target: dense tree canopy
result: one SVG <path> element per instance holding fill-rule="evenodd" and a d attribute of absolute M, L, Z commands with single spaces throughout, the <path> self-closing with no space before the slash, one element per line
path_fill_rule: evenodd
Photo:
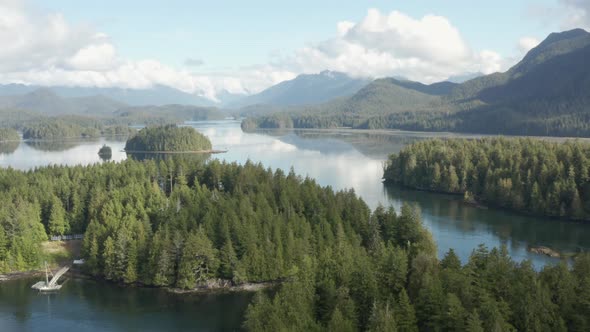
<path fill-rule="evenodd" d="M 147 127 L 141 130 L 127 141 L 125 148 L 126 151 L 134 152 L 167 152 L 171 151 L 178 152 L 201 151 L 211 150 L 212 146 L 208 138 L 191 127 L 179 127 L 175 125 L 164 125 L 166 126 Z"/>
<path fill-rule="evenodd" d="M 590 216 L 590 144 L 577 141 L 569 141 L 562 143 L 531 139 L 486 138 L 474 140 L 458 139 L 421 141 L 408 146 L 399 153 L 391 156 L 385 168 L 384 180 L 415 188 L 445 192 L 465 194 L 467 198 L 476 200 L 492 205 L 534 214 L 588 220 Z"/>
<path fill-rule="evenodd" d="M 234 282 L 283 281 L 272 297 L 265 292 L 256 295 L 246 314 L 244 327 L 254 331 L 308 330 L 357 331 L 452 331 L 475 330 L 587 331 L 589 327 L 590 257 L 581 253 L 570 268 L 565 262 L 536 272 L 528 262 L 514 263 L 505 248 L 489 250 L 481 245 L 464 266 L 452 250 L 439 262 L 430 233 L 423 226 L 416 208 L 404 204 L 400 212 L 379 207 L 371 214 L 365 203 L 351 191 L 334 192 L 330 187 L 320 187 L 313 180 L 252 164 L 197 163 L 171 158 L 159 161 L 110 163 L 71 167 L 46 167 L 27 172 L 5 169 L 0 170 L 0 264 L 2 270 L 22 270 L 38 266 L 43 257 L 39 244 L 53 234 L 85 233 L 82 250 L 87 272 L 116 282 L 190 288 L 212 278 L 223 278 Z"/>
<path fill-rule="evenodd" d="M 100 130 L 95 127 L 88 127 L 82 126 L 76 123 L 60 120 L 49 120 L 47 121 L 42 121 L 28 125 L 22 128 L 24 139 L 52 139 L 69 138 L 92 137 L 100 137 Z"/>
<path fill-rule="evenodd" d="M 20 137 L 17 131 L 11 128 L 0 128 L 0 142 L 20 141 Z"/>
<path fill-rule="evenodd" d="M 69 138 L 83 138 L 107 136 L 127 136 L 134 133 L 135 129 L 130 128 L 125 125 L 105 125 L 96 119 L 72 116 L 61 116 L 63 117 L 49 118 L 34 121 L 30 121 L 22 126 L 23 138 L 37 140 L 51 140 Z"/>

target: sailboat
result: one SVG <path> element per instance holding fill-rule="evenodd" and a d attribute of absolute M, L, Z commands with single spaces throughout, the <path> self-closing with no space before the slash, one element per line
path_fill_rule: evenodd
<path fill-rule="evenodd" d="M 36 283 L 32 286 L 32 289 L 36 289 L 40 291 L 58 291 L 63 286 L 57 283 L 57 282 L 60 277 L 69 270 L 69 266 L 62 267 L 54 276 L 50 271 L 46 262 L 45 263 L 45 281 L 40 281 Z M 52 274 L 52 278 L 53 279 L 49 280 L 49 274 Z"/>

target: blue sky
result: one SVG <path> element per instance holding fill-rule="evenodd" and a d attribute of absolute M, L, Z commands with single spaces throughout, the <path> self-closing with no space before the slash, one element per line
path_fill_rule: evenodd
<path fill-rule="evenodd" d="M 91 1 L 52 0 L 51 2 L 35 1 L 40 8 L 63 13 L 66 18 L 75 22 L 92 24 L 110 36 L 122 54 L 137 59 L 152 57 L 170 64 L 181 65 L 186 58 L 197 58 L 205 61 L 202 70 L 228 68 L 263 63 L 275 52 L 290 52 L 304 45 L 329 38 L 334 35 L 337 21 L 360 21 L 371 7 L 386 12 L 397 10 L 418 18 L 431 13 L 445 16 L 457 27 L 472 46 L 477 49 L 492 49 L 504 55 L 514 54 L 516 41 L 524 35 L 542 39 L 550 32 L 559 30 L 559 21 L 547 23 L 534 16 L 535 8 L 556 6 L 558 2 L 550 0 L 503 0 L 479 2 L 464 0 L 396 1 L 338 1 L 330 0 L 270 1 L 266 0 L 234 1 L 115 1 L 111 0 Z"/>
<path fill-rule="evenodd" d="M 325 70 L 341 71 L 353 76 L 375 78 L 389 76 L 401 76 L 428 84 L 467 73 L 505 71 L 551 32 L 580 27 L 588 29 L 590 25 L 590 0 L 500 0 L 494 1 L 440 0 L 406 1 L 365 1 L 305 0 L 284 2 L 260 0 L 240 1 L 148 1 L 0 0 L 0 83 L 16 83 L 46 85 L 117 87 L 140 89 L 163 85 L 216 100 L 222 91 L 241 94 L 253 93 L 303 73 L 315 73 Z"/>

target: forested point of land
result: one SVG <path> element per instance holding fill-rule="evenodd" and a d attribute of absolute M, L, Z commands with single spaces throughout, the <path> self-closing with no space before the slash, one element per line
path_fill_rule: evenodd
<path fill-rule="evenodd" d="M 173 152 L 207 151 L 212 149 L 211 141 L 208 138 L 191 127 L 179 127 L 175 125 L 167 125 L 161 126 L 147 127 L 141 130 L 134 136 L 129 139 L 126 144 L 125 150 L 129 152 Z"/>
<path fill-rule="evenodd" d="M 109 163 L 70 167 L 50 166 L 26 172 L 0 168 L 0 267 L 2 271 L 23 270 L 39 266 L 44 256 L 39 245 L 50 235 L 84 233 L 82 249 L 86 272 L 115 282 L 186 288 L 214 278 L 228 279 L 236 283 L 264 281 L 283 281 L 275 293 L 258 293 L 246 312 L 244 327 L 252 331 L 296 330 L 301 331 L 516 331 L 587 331 L 590 327 L 590 256 L 580 253 L 570 267 L 565 261 L 536 272 L 528 261 L 514 263 L 504 248 L 490 250 L 480 245 L 464 266 L 452 249 L 439 261 L 431 234 L 423 227 L 418 209 L 405 204 L 399 212 L 379 206 L 373 213 L 353 191 L 335 191 L 329 187 L 321 187 L 313 180 L 248 162 L 243 165 L 216 162 L 196 163 L 171 158 L 159 161 Z"/>
<path fill-rule="evenodd" d="M 9 142 L 20 141 L 20 137 L 17 131 L 11 128 L 0 128 L 0 142 Z"/>
<path fill-rule="evenodd" d="M 384 181 L 419 189 L 458 194 L 464 194 L 467 200 L 474 200 L 493 206 L 511 209 L 531 214 L 580 220 L 590 220 L 590 144 L 575 140 L 569 140 L 561 143 L 529 138 L 483 138 L 474 140 L 460 139 L 436 139 L 417 142 L 406 147 L 397 154 L 391 155 L 385 167 L 384 174 Z"/>
<path fill-rule="evenodd" d="M 73 122 L 58 120 L 48 120 L 24 126 L 22 129 L 24 139 L 43 140 L 49 140 L 69 138 L 92 138 L 104 136 L 109 136 L 130 135 L 134 133 L 134 129 L 124 126 L 115 126 L 105 127 L 101 125 L 87 126 L 78 124 Z"/>

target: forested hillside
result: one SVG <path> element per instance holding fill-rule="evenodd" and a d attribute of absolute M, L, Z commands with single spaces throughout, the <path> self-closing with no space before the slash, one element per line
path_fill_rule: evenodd
<path fill-rule="evenodd" d="M 22 125 L 21 129 L 23 134 L 23 139 L 44 140 L 55 140 L 69 138 L 84 138 L 106 136 L 115 136 L 119 135 L 126 136 L 133 134 L 135 130 L 127 126 L 119 125 L 111 125 L 107 126 L 97 119 L 85 117 L 69 116 L 63 116 L 55 118 L 48 118 L 36 120 L 31 120 L 27 123 Z"/>
<path fill-rule="evenodd" d="M 349 127 L 366 129 L 381 128 L 432 131 L 449 131 L 494 134 L 571 136 L 590 137 L 590 62 L 590 33 L 580 29 L 551 34 L 539 45 L 531 50 L 522 60 L 506 72 L 482 76 L 460 84 L 445 82 L 427 85 L 416 82 L 401 81 L 389 78 L 374 81 L 349 98 L 330 102 L 320 106 L 286 110 L 293 126 L 299 128 Z M 271 122 L 266 115 L 259 118 L 249 119 L 248 128 L 263 127 Z"/>
<path fill-rule="evenodd" d="M 291 80 L 284 81 L 260 92 L 256 94 L 240 98 L 233 102 L 226 105 L 233 108 L 255 105 L 287 106 L 319 104 L 335 98 L 352 95 L 370 82 L 370 80 L 363 78 L 353 78 L 344 73 L 329 71 L 324 71 L 317 74 L 302 74 Z"/>
<path fill-rule="evenodd" d="M 11 128 L 0 128 L 0 142 L 19 141 L 20 141 L 20 137 L 17 131 Z"/>
<path fill-rule="evenodd" d="M 559 143 L 530 139 L 486 138 L 474 140 L 457 139 L 420 141 L 404 148 L 400 153 L 391 156 L 385 168 L 384 178 L 386 182 L 398 183 L 409 187 L 443 192 L 464 194 L 468 200 L 476 200 L 487 204 L 511 209 L 532 214 L 559 217 L 580 220 L 590 220 L 590 144 L 574 141 Z"/>
<path fill-rule="evenodd" d="M 511 330 L 552 331 L 588 331 L 590 308 L 587 303 L 590 293 L 590 256 L 580 254 L 570 268 L 565 262 L 536 273 L 529 262 L 515 263 L 509 257 L 506 249 L 477 248 L 464 266 L 452 250 L 440 261 L 436 257 L 436 248 L 429 233 L 421 224 L 419 211 L 406 205 L 399 213 L 379 207 L 373 214 L 352 191 L 334 192 L 331 188 L 318 186 L 314 181 L 249 163 L 242 165 L 213 162 L 206 165 L 170 159 L 163 161 L 108 163 L 82 167 L 47 167 L 28 172 L 0 169 L 0 267 L 4 270 L 21 270 L 38 266 L 43 257 L 39 244 L 48 234 L 85 233 L 83 249 L 87 272 L 117 282 L 189 288 L 212 278 L 231 279 L 234 283 L 275 280 L 283 282 L 274 295 L 259 293 L 247 310 L 244 327 L 252 331 L 304 330 L 353 331 L 465 331 Z"/>
<path fill-rule="evenodd" d="M 202 151 L 211 150 L 212 146 L 208 138 L 191 127 L 179 127 L 175 125 L 164 125 L 166 126 L 147 127 L 141 130 L 134 136 L 129 139 L 126 144 L 125 150 L 129 152 L 179 152 Z"/>

